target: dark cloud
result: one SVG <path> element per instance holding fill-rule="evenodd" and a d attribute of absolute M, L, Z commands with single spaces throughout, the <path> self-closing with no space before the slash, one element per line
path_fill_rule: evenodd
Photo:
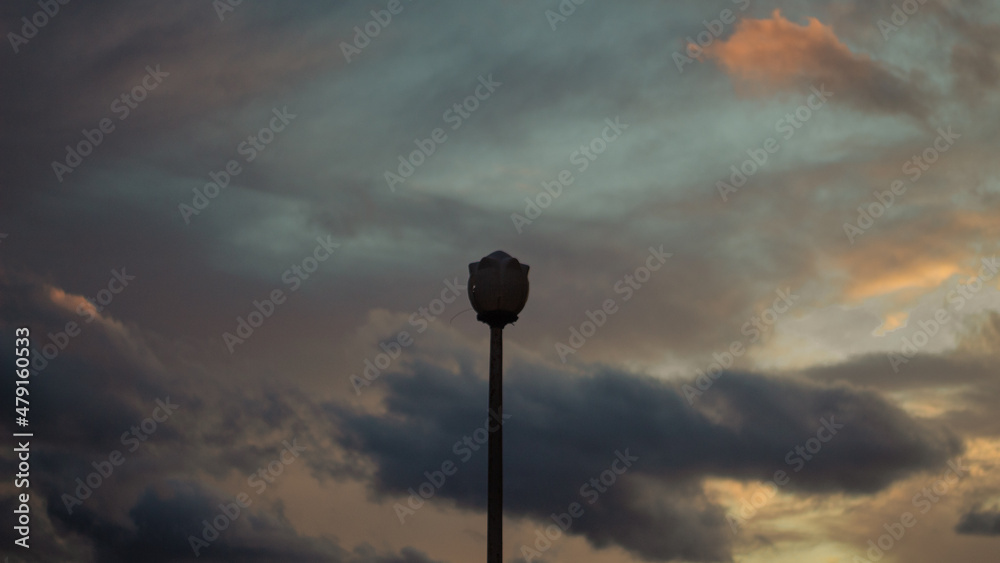
<path fill-rule="evenodd" d="M 796 379 L 776 379 L 741 373 L 726 373 L 690 407 L 680 388 L 654 379 L 606 370 L 580 378 L 523 363 L 512 368 L 505 384 L 505 413 L 511 416 L 505 426 L 505 511 L 543 521 L 581 499 L 581 488 L 611 465 L 619 451 L 639 457 L 632 470 L 597 500 L 571 529 L 597 546 L 618 545 L 648 560 L 728 561 L 731 537 L 723 509 L 705 498 L 699 483 L 705 476 L 768 480 L 781 468 L 793 475 L 788 488 L 804 493 L 872 493 L 914 472 L 935 468 L 962 450 L 958 440 L 945 429 L 913 419 L 878 395 L 843 385 L 820 385 Z M 422 472 L 438 470 L 449 459 L 460 467 L 437 494 L 464 508 L 485 508 L 485 451 L 465 452 L 461 441 L 483 425 L 486 383 L 464 368 L 457 375 L 422 364 L 412 376 L 384 376 L 386 415 L 376 416 L 334 405 L 327 407 L 337 426 L 342 447 L 367 455 L 375 464 L 370 485 L 375 496 L 405 496 L 427 479 Z M 799 474 L 794 472 L 785 458 L 794 447 L 817 435 L 825 420 L 844 427 Z"/>
<path fill-rule="evenodd" d="M 962 515 L 960 522 L 955 526 L 955 531 L 960 534 L 994 536 L 1000 536 L 1000 510 L 976 510 L 974 509 Z"/>
<path fill-rule="evenodd" d="M 7 133 L 0 142 L 2 149 L 16 155 L 0 176 L 11 189 L 4 195 L 19 199 L 42 187 L 49 190 L 79 184 L 79 177 L 119 158 L 152 153 L 166 141 L 177 141 L 181 136 L 198 148 L 182 169 L 170 166 L 172 173 L 189 173 L 193 164 L 197 174 L 217 164 L 216 154 L 232 149 L 225 136 L 192 133 L 190 128 L 203 125 L 206 118 L 234 118 L 232 106 L 250 104 L 263 99 L 287 97 L 294 84 L 319 68 L 332 68 L 343 64 L 335 37 L 289 39 L 290 28 L 297 29 L 313 15 L 306 11 L 284 11 L 284 16 L 243 6 L 221 23 L 211 4 L 178 4 L 167 7 L 148 2 L 131 3 L 106 1 L 60 7 L 60 13 L 17 53 L 4 52 L 9 79 L 0 88 L 5 103 L 0 112 Z M 65 159 L 65 145 L 82 141 L 81 129 L 94 129 L 102 118 L 110 118 L 116 127 L 79 169 L 58 183 L 49 163 Z M 128 114 L 111 109 L 112 101 L 141 83 L 149 65 L 169 74 Z M 21 17 L 38 10 L 37 3 L 22 3 L 23 10 L 7 9 L 3 18 L 4 30 L 21 30 Z M 94 30 L 101 30 L 101 40 L 94 40 Z M 328 8 L 326 18 L 337 10 Z M 72 59 L 62 55 L 72 51 Z"/>
<path fill-rule="evenodd" d="M 942 354 L 918 353 L 909 358 L 900 355 L 906 363 L 898 363 L 894 371 L 886 353 L 856 356 L 844 362 L 801 370 L 802 374 L 812 380 L 829 384 L 839 382 L 872 389 L 882 393 L 912 393 L 919 392 L 938 393 L 943 389 L 949 389 L 953 394 L 939 420 L 963 436 L 992 437 L 1000 435 L 1000 420 L 996 415 L 996 405 L 1000 397 L 1000 379 L 995 368 L 997 346 L 1000 341 L 1000 314 L 990 312 L 983 315 L 970 317 L 966 322 L 957 347 L 954 351 Z"/>
<path fill-rule="evenodd" d="M 0 336 L 13 342 L 15 326 L 29 326 L 34 350 L 56 341 L 63 349 L 43 366 L 39 357 L 30 380 L 31 466 L 32 552 L 28 561 L 116 562 L 135 561 L 319 561 L 341 563 L 433 563 L 425 555 L 408 548 L 397 554 L 378 553 L 364 544 L 350 554 L 331 541 L 300 536 L 283 514 L 280 501 L 272 506 L 252 506 L 196 559 L 187 536 L 201 534 L 203 520 L 218 516 L 220 503 L 231 503 L 233 499 L 212 490 L 200 482 L 176 477 L 204 472 L 221 480 L 235 471 L 246 476 L 260 467 L 263 461 L 277 459 L 282 445 L 272 446 L 276 435 L 295 440 L 297 445 L 315 450 L 316 437 L 303 420 L 310 408 L 308 399 L 293 390 L 278 392 L 263 381 L 237 394 L 211 377 L 224 372 L 188 362 L 159 337 L 115 320 L 107 311 L 88 317 L 77 312 L 86 301 L 37 278 L 0 270 Z M 177 408 L 139 443 L 131 433 L 127 444 L 121 434 L 147 429 L 159 401 Z M 79 480 L 98 470 L 97 463 L 113 469 L 78 502 L 65 503 L 81 486 Z M 79 334 L 66 339 L 58 334 L 72 321 L 80 326 Z M 10 475 L 16 473 L 16 457 L 4 457 L 0 464 Z M 0 363 L 15 365 L 11 348 L 0 349 Z M 16 534 L 10 526 L 0 532 L 5 545 L 12 545 Z M 3 387 L 1 399 L 14 404 L 12 385 Z M 0 505 L 13 510 L 15 496 L 4 496 Z M 108 464 L 114 450 L 125 460 L 117 466 Z M 9 418 L 2 423 L 7 432 L 20 431 Z"/>
<path fill-rule="evenodd" d="M 60 503 L 48 505 L 48 515 L 61 534 L 86 537 L 93 549 L 93 560 L 111 563 L 143 560 L 158 563 L 189 561 L 269 562 L 273 561 L 341 563 L 436 563 L 425 555 L 408 547 L 397 554 L 380 554 L 364 543 L 349 553 L 330 540 L 304 537 L 298 534 L 284 516 L 280 503 L 262 510 L 258 507 L 233 508 L 234 499 L 208 490 L 197 483 L 169 480 L 147 488 L 128 511 L 126 523 L 85 507 L 70 516 L 65 513 Z M 236 518 L 227 518 L 224 527 L 207 546 L 196 543 L 198 554 L 192 547 L 192 537 L 204 540 L 206 521 L 213 522 L 222 514 L 221 504 Z M 86 553 L 78 553 L 73 561 L 90 561 Z"/>

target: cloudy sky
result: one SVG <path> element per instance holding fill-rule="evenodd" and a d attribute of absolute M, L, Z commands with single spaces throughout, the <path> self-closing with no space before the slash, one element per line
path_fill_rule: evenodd
<path fill-rule="evenodd" d="M 94 2 L 18 0 L 3 5 L 0 201 L 0 364 L 7 375 L 3 396 L 2 552 L 10 561 L 444 563 L 484 560 L 485 545 L 488 330 L 469 308 L 467 265 L 500 248 L 530 265 L 531 297 L 505 338 L 505 562 L 995 562 L 1000 543 L 1000 375 L 1000 163 L 1000 4 L 994 0 L 677 1 L 287 2 L 256 0 Z M 18 357 L 31 359 L 19 378 Z"/>

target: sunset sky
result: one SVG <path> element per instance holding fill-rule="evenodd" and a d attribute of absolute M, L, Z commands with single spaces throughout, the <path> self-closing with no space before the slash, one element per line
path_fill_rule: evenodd
<path fill-rule="evenodd" d="M 468 265 L 500 248 L 530 266 L 530 297 L 518 321 L 504 330 L 504 562 L 996 563 L 1000 549 L 1000 159 L 1000 3 L 996 0 L 671 1 L 497 0 L 490 2 L 379 0 L 367 2 L 17 0 L 3 3 L 0 124 L 0 358 L 3 404 L 2 555 L 13 561 L 459 563 L 485 560 L 488 327 L 477 321 L 467 296 Z M 30 333 L 29 412 L 14 412 L 21 327 Z M 19 473 L 18 440 L 30 441 L 30 476 Z M 15 528 L 20 504 L 28 504 L 29 540 Z"/>

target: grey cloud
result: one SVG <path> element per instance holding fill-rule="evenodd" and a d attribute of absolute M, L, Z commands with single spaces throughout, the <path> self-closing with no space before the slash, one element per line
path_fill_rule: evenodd
<path fill-rule="evenodd" d="M 612 463 L 618 450 L 641 458 L 621 484 L 608 489 L 571 530 L 599 546 L 616 544 L 648 560 L 728 561 L 731 538 L 722 509 L 703 498 L 698 481 L 706 476 L 768 480 L 781 468 L 793 476 L 788 488 L 807 494 L 838 492 L 872 493 L 913 472 L 937 467 L 962 450 L 959 441 L 946 430 L 914 419 L 878 395 L 842 385 L 820 385 L 796 379 L 774 379 L 751 374 L 725 373 L 691 408 L 679 387 L 644 377 L 604 370 L 582 378 L 524 364 L 513 367 L 505 385 L 505 414 L 512 415 L 505 427 L 505 507 L 510 513 L 542 521 L 581 498 L 580 488 Z M 484 424 L 485 382 L 464 369 L 457 375 L 421 364 L 411 376 L 382 376 L 387 416 L 375 416 L 333 404 L 327 408 L 339 431 L 338 442 L 347 449 L 366 455 L 376 464 L 371 480 L 373 495 L 402 497 L 425 480 L 423 471 L 434 471 L 449 459 L 461 468 L 437 494 L 464 508 L 481 509 L 485 506 L 485 451 L 465 453 L 459 441 Z M 824 426 L 822 418 L 844 427 L 799 474 L 785 457 Z M 644 478 L 665 491 L 649 498 L 651 487 L 642 485 Z M 677 534 L 663 534 L 672 528 L 682 530 Z"/>
<path fill-rule="evenodd" d="M 956 525 L 955 530 L 958 534 L 993 536 L 1000 536 L 1000 511 L 978 510 L 974 509 L 962 515 L 960 522 Z"/>

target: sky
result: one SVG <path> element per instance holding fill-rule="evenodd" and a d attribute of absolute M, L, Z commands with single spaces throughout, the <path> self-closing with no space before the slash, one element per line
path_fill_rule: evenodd
<path fill-rule="evenodd" d="M 4 561 L 442 563 L 483 560 L 486 543 L 486 439 L 503 422 L 505 563 L 769 562 L 994 563 L 1000 546 L 1000 374 L 1000 220 L 1000 5 L 995 0 L 663 1 L 508 0 L 487 2 L 384 0 L 365 2 L 15 0 L 3 3 L 0 96 L 0 364 L 3 370 L 2 545 Z M 498 249 L 529 265 L 530 296 L 517 322 L 504 328 L 504 412 L 499 421 L 487 417 L 489 334 L 468 299 L 469 265 Z"/>

